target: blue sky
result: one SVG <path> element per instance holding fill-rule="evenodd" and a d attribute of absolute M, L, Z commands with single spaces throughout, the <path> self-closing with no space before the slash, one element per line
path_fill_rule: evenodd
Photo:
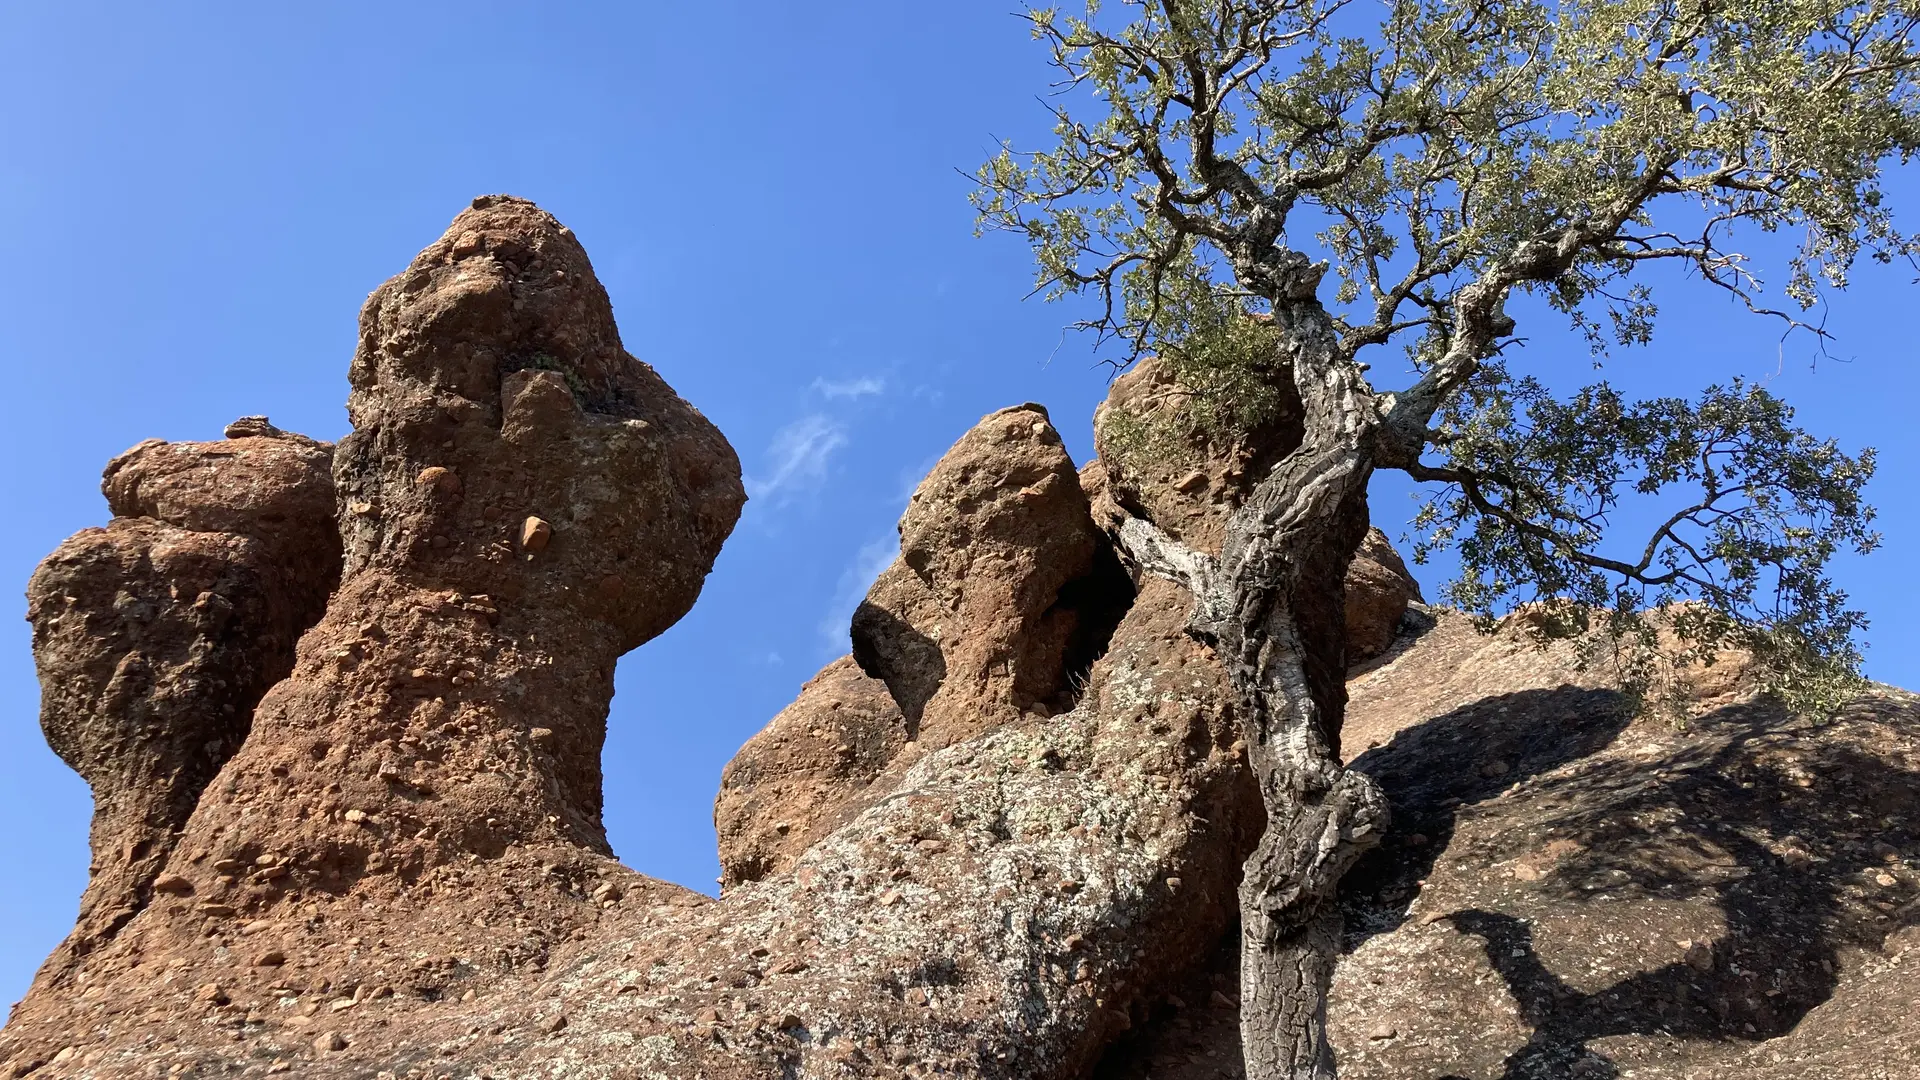
<path fill-rule="evenodd" d="M 627 344 L 721 427 L 741 453 L 752 501 L 691 616 L 621 662 L 606 755 L 609 828 L 617 851 L 635 868 L 709 891 L 716 871 L 710 809 L 721 765 L 844 645 L 847 614 L 894 550 L 894 523 L 918 477 L 982 413 L 1032 399 L 1048 405 L 1078 459 L 1107 375 L 1061 327 L 1072 312 L 1030 300 L 1028 254 L 1012 237 L 973 238 L 963 176 L 1004 137 L 1037 145 L 1047 120 L 1034 98 L 1048 76 L 1009 5 L 782 4 L 719 1 L 696 5 L 0 5 L 0 454 L 6 462 L 0 572 L 18 613 L 30 569 L 67 534 L 106 520 L 98 473 L 108 458 L 144 438 L 209 439 L 242 413 L 328 439 L 345 433 L 345 377 L 359 304 L 480 192 L 510 192 L 537 200 L 579 233 L 613 299 Z M 1813 429 L 1880 449 L 1884 552 L 1840 570 L 1872 619 L 1870 674 L 1919 686 L 1920 588 L 1904 570 L 1920 550 L 1920 516 L 1907 508 L 1908 478 L 1920 471 L 1910 274 L 1876 272 L 1831 308 L 1835 358 L 1810 371 L 1806 348 L 1699 290 L 1668 300 L 1660 344 L 1616 362 L 1608 375 L 1635 393 L 1686 392 L 1735 374 L 1772 379 Z M 86 874 L 87 789 L 42 743 L 27 624 L 0 621 L 0 1001 L 13 1001 L 69 924 Z M 1582 349 L 1541 326 L 1534 355 L 1567 379 L 1587 375 Z M 1404 484 L 1379 484 L 1375 519 L 1396 536 L 1414 507 Z M 1895 185 L 1912 205 L 1920 184 Z"/>

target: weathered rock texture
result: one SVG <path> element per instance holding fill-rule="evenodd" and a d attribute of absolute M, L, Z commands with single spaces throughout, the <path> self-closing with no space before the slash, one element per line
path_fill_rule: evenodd
<path fill-rule="evenodd" d="M 1206 485 L 1100 463 L 1076 475 L 1043 411 L 1029 405 L 987 416 L 934 470 L 902 520 L 902 552 L 855 618 L 852 655 L 826 667 L 728 769 L 717 810 L 729 885 L 718 901 L 631 873 L 608 857 L 599 822 L 598 758 L 614 659 L 684 612 L 741 504 L 737 465 L 719 434 L 620 348 L 600 289 L 571 235 L 528 203 L 489 197 L 368 302 L 353 377 L 353 432 L 336 457 L 346 575 L 287 678 L 262 699 L 245 745 L 201 796 L 178 841 L 170 886 L 55 985 L 43 979 L 0 1035 L 0 1076 L 159 1076 L 733 1078 L 1235 1076 L 1232 924 L 1239 867 L 1263 825 L 1218 662 L 1185 632 L 1188 599 L 1176 586 L 1121 573 L 1097 524 L 1124 498 L 1198 543 L 1233 504 L 1232 450 L 1202 447 Z M 1749 698 L 1736 664 L 1687 672 L 1702 715 L 1687 732 L 1627 718 L 1594 676 L 1509 634 L 1482 638 L 1454 616 L 1403 615 L 1412 584 L 1377 540 L 1348 587 L 1349 633 L 1387 651 L 1354 669 L 1346 742 L 1396 799 L 1397 830 L 1350 887 L 1351 953 L 1336 990 L 1334 1029 L 1355 1077 L 1599 1077 L 1632 1060 L 1648 1076 L 1912 1076 L 1888 1048 L 1920 1031 L 1876 994 L 1913 998 L 1913 965 L 1892 958 L 1915 918 L 1916 706 L 1882 693 L 1830 728 L 1797 725 Z M 1834 1025 L 1879 1024 L 1856 1040 L 1807 1030 L 1824 1011 Z"/>
<path fill-rule="evenodd" d="M 1107 400 L 1095 410 L 1094 430 L 1097 459 L 1104 467 L 1104 493 L 1119 507 L 1148 520 L 1190 547 L 1217 555 L 1224 537 L 1226 518 L 1242 504 L 1270 467 L 1297 447 L 1300 410 L 1297 401 L 1283 402 L 1267 428 L 1222 436 L 1193 425 L 1188 416 L 1194 396 L 1159 359 L 1142 358 L 1113 381 Z"/>
<path fill-rule="evenodd" d="M 1031 403 L 988 415 L 956 444 L 917 488 L 900 523 L 901 554 L 878 578 L 851 621 L 853 656 L 864 671 L 885 683 L 909 724 L 909 737 L 936 749 L 1036 710 L 1043 715 L 1069 708 L 1076 696 L 1074 677 L 1083 676 L 1132 597 L 1128 579 L 1092 518 L 1074 466 L 1044 409 Z"/>
<path fill-rule="evenodd" d="M 675 622 L 692 603 L 744 499 L 736 457 L 717 431 L 620 345 L 608 300 L 573 234 L 526 201 L 488 196 L 367 302 L 350 376 L 353 431 L 333 456 L 345 572 L 323 618 L 301 638 L 292 672 L 261 699 L 245 742 L 191 809 L 156 896 L 112 941 L 77 966 L 74 979 L 126 989 L 109 1004 L 49 992 L 28 997 L 13 1025 L 51 1039 L 81 1029 L 94 1004 L 120 1011 L 160 1007 L 145 970 L 247 986 L 327 987 L 373 979 L 435 986 L 435 965 L 458 954 L 497 970 L 520 967 L 622 890 L 678 903 L 685 892 L 659 883 L 601 884 L 634 876 L 610 860 L 600 822 L 600 752 L 616 657 Z M 108 476 L 109 497 L 154 514 L 184 514 L 189 527 L 221 528 L 253 511 L 254 488 L 202 476 L 183 453 L 145 446 Z M 89 745 L 94 773 L 133 772 L 142 747 L 98 739 Z M 365 927 L 364 947 L 342 947 L 339 926 Z M 417 950 L 431 942 L 440 958 L 416 967 Z"/>
<path fill-rule="evenodd" d="M 917 489 L 900 524 L 901 556 L 882 573 L 852 619 L 853 662 L 836 660 L 804 687 L 798 700 L 744 746 L 723 774 L 715 815 L 725 887 L 786 869 L 809 846 L 899 784 L 899 771 L 923 753 L 1029 714 L 1045 717 L 1072 707 L 1119 616 L 1134 600 L 1134 587 L 1093 520 L 1094 507 L 1106 499 L 1107 474 L 1097 460 L 1077 474 L 1043 409 L 1026 405 L 991 414 L 959 440 Z M 1348 576 L 1348 622 L 1362 658 L 1378 655 L 1390 643 L 1417 587 L 1381 533 L 1374 529 Z M 1187 496 L 1175 492 L 1163 504 L 1180 511 Z M 1115 388 L 1116 399 L 1125 401 L 1130 374 Z"/>
<path fill-rule="evenodd" d="M 871 786 L 901 752 L 908 740 L 906 720 L 885 684 L 862 671 L 850 655 L 834 661 L 803 686 L 797 699 L 743 746 L 723 771 L 714 812 L 724 889 L 788 869 L 803 851 L 841 824 Z"/>
<path fill-rule="evenodd" d="M 716 811 L 724 885 L 753 880 L 790 865 L 795 856 L 863 808 L 862 793 L 890 791 L 918 756 L 1027 716 L 1048 717 L 1075 705 L 1091 666 L 1133 598 L 1133 585 L 1095 524 L 1072 462 L 1043 408 L 1029 404 L 989 414 L 955 444 L 917 488 L 899 525 L 901 554 L 879 577 L 851 620 L 852 661 L 836 660 L 804 687 L 799 699 L 742 749 L 723 775 Z"/>
<path fill-rule="evenodd" d="M 1373 1080 L 1456 1077 L 1462 1080 L 1802 1078 L 1913 1078 L 1920 1073 L 1910 1051 L 1920 1040 L 1920 699 L 1897 690 L 1871 691 L 1828 726 L 1795 720 L 1753 695 L 1737 662 L 1684 673 L 1695 716 L 1683 730 L 1657 717 L 1632 718 L 1600 672 L 1578 668 L 1567 645 L 1540 652 L 1516 627 L 1482 637 L 1461 617 L 1443 613 L 1435 629 L 1350 685 L 1349 751 L 1393 796 L 1395 820 L 1386 844 L 1347 880 L 1348 953 L 1337 974 L 1330 1015 L 1344 1076 Z M 1234 950 L 1224 948 L 1165 1005 L 1103 1064 L 1102 1077 L 1200 1078 L 1238 1060 L 1237 1026 L 1230 1008 L 1216 1007 L 1234 986 Z"/>
<path fill-rule="evenodd" d="M 174 850 L 174 841 L 210 780 L 247 737 L 255 703 L 292 668 L 295 641 L 319 616 L 339 574 L 340 556 L 330 475 L 331 446 L 276 431 L 204 443 L 143 442 L 107 465 L 102 487 L 115 518 L 104 528 L 87 528 L 65 542 L 39 566 L 28 585 L 28 617 L 34 628 L 34 656 L 43 688 L 41 722 L 49 743 L 91 786 L 95 801 L 90 878 L 75 930 L 42 977 L 59 980 L 72 960 L 104 942 L 149 902 Z"/>

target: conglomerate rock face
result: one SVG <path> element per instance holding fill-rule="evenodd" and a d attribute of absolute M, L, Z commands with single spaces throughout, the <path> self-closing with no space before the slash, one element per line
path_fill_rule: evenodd
<path fill-rule="evenodd" d="M 880 576 L 852 619 L 853 656 L 865 672 L 885 682 L 908 722 L 912 739 L 938 748 L 1034 710 L 1044 714 L 1069 708 L 1075 696 L 1072 676 L 1083 675 L 1132 598 L 1129 580 L 1094 522 L 1072 461 L 1043 408 L 1029 404 L 990 414 L 959 440 L 915 490 L 900 524 L 901 554 Z"/>
<path fill-rule="evenodd" d="M 114 517 L 106 527 L 85 529 L 65 542 L 36 569 L 28 587 L 28 617 L 34 628 L 34 656 L 43 688 L 41 722 L 50 746 L 87 781 L 95 794 L 91 874 L 75 930 L 42 977 L 59 980 L 73 957 L 97 947 L 148 904 L 185 823 L 209 781 L 246 738 L 258 699 L 291 669 L 296 638 L 317 620 L 339 574 L 340 557 L 330 470 L 332 446 L 279 432 L 254 436 L 242 421 L 226 441 L 198 443 L 143 442 L 108 464 L 102 485 Z"/>
<path fill-rule="evenodd" d="M 1186 632 L 1189 599 L 1177 586 L 1122 571 L 1101 528 L 1125 505 L 1201 547 L 1213 543 L 1273 446 L 1192 447 L 1196 467 L 1167 476 L 1117 455 L 1075 472 L 1044 410 L 1027 405 L 986 416 L 935 468 L 902 519 L 902 550 L 855 617 L 850 644 L 727 768 L 716 812 L 727 889 L 718 901 L 635 873 L 609 858 L 599 820 L 599 757 L 615 659 L 685 613 L 742 503 L 737 462 L 719 433 L 620 347 L 606 300 L 573 236 L 530 203 L 489 196 L 368 301 L 352 373 L 354 431 L 334 457 L 345 574 L 286 677 L 261 698 L 242 746 L 190 805 L 151 900 L 35 986 L 0 1035 L 0 1076 L 158 1076 L 734 1078 L 970 1076 L 1030 1080 L 1238 1076 L 1232 994 L 1238 867 L 1263 825 L 1221 665 Z M 1654 1077 L 1913 1076 L 1894 1048 L 1914 1038 L 1912 967 L 1897 957 L 1917 918 L 1914 707 L 1898 695 L 1871 695 L 1840 723 L 1816 729 L 1766 710 L 1731 663 L 1688 673 L 1701 716 L 1688 732 L 1627 719 L 1597 675 L 1507 633 L 1482 637 L 1454 615 L 1407 611 L 1412 579 L 1376 533 L 1346 580 L 1352 699 L 1344 741 L 1396 800 L 1396 829 L 1349 888 L 1350 954 L 1336 984 L 1332 1026 L 1352 1076 L 1607 1077 L 1627 1061 Z M 139 519 L 83 588 L 37 591 L 36 622 L 94 685 L 135 639 L 113 619 L 50 621 L 52 597 L 128 620 L 105 590 L 115 565 L 135 600 L 216 577 L 230 562 L 139 571 L 166 526 Z M 126 789 L 185 790 L 130 770 L 124 741 L 87 736 L 69 759 Z M 145 697 L 93 692 L 68 710 L 100 732 L 138 721 Z M 1175 391 L 1151 366 L 1117 387 L 1103 419 Z M 134 485 L 160 514 L 186 482 Z M 1878 1025 L 1857 1041 L 1808 1031 L 1815 1022 Z"/>

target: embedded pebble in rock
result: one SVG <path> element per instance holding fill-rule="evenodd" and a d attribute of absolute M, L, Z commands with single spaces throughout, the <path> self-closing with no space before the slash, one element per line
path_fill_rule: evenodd
<path fill-rule="evenodd" d="M 541 518 L 530 516 L 522 523 L 519 545 L 523 551 L 536 552 L 545 549 L 552 535 L 551 525 Z"/>

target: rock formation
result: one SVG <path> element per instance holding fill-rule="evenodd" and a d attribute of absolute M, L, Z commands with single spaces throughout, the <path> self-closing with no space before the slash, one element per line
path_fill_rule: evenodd
<path fill-rule="evenodd" d="M 1395 817 L 1389 837 L 1346 881 L 1347 953 L 1336 975 L 1329 1015 L 1344 1078 L 1399 1080 L 1409 1077 L 1707 1080 L 1714 1077 L 1907 1079 L 1920 1074 L 1909 1052 L 1920 1034 L 1920 788 L 1920 698 L 1887 688 L 1868 692 L 1828 725 L 1796 719 L 1754 693 L 1743 666 L 1732 661 L 1687 671 L 1688 725 L 1630 712 L 1603 670 L 1580 666 L 1569 643 L 1542 650 L 1517 625 L 1483 636 L 1464 617 L 1443 612 L 1433 628 L 1349 685 L 1349 755 L 1391 793 Z M 1238 1059 L 1237 1021 L 1226 999 L 1236 981 L 1234 950 L 1222 947 L 1208 967 L 1171 988 L 1171 999 L 1108 1055 L 1104 1077 L 1197 1080 Z"/>
<path fill-rule="evenodd" d="M 717 431 L 620 346 L 606 298 L 574 236 L 529 202 L 488 196 L 367 302 L 352 371 L 352 432 L 333 457 L 344 565 L 337 589 L 300 641 L 289 670 L 245 718 L 264 652 L 222 659 L 200 593 L 276 613 L 290 584 L 246 577 L 252 563 L 181 536 L 223 538 L 232 553 L 288 535 L 233 473 L 206 473 L 194 450 L 139 447 L 114 509 L 185 524 L 123 519 L 65 545 L 35 579 L 36 648 L 49 679 L 49 736 L 102 793 L 103 836 L 173 814 L 143 902 L 49 966 L 0 1036 L 0 1076 L 296 1075 L 304 1077 L 1186 1077 L 1238 1075 L 1231 992 L 1238 867 L 1262 825 L 1218 662 L 1185 632 L 1187 597 L 1173 584 L 1128 575 L 1102 532 L 1120 505 L 1206 547 L 1275 448 L 1174 431 L 1179 453 L 1130 458 L 1124 433 L 1183 392 L 1153 363 L 1119 380 L 1098 424 L 1101 459 L 1076 472 L 1044 410 L 1030 404 L 988 415 L 937 464 L 902 517 L 901 551 L 853 618 L 849 655 L 830 664 L 728 765 L 715 811 L 727 887 L 719 901 L 635 874 L 610 859 L 600 824 L 599 758 L 615 660 L 686 612 L 742 504 L 737 461 Z M 1854 1048 L 1920 1037 L 1920 1026 L 1874 996 L 1914 997 L 1912 971 L 1892 958 L 1915 922 L 1917 706 L 1883 692 L 1827 728 L 1792 721 L 1753 698 L 1735 662 L 1688 672 L 1700 716 L 1688 731 L 1628 717 L 1598 674 L 1513 632 L 1482 637 L 1456 615 L 1406 610 L 1418 591 L 1378 532 L 1346 579 L 1351 695 L 1345 742 L 1396 799 L 1396 830 L 1348 888 L 1351 954 L 1336 984 L 1334 1026 L 1351 1076 L 1604 1077 L 1627 1061 L 1648 1076 L 1874 1076 Z M 234 709 L 244 742 L 220 770 L 140 772 L 136 758 L 182 761 L 209 714 L 154 686 Z M 1835 1008 L 1883 1027 L 1849 1044 L 1807 1030 Z M 162 682 L 136 682 L 132 654 L 164 656 Z M 300 443 L 256 421 L 230 443 Z"/>
<path fill-rule="evenodd" d="M 318 619 L 339 574 L 340 555 L 330 474 L 331 446 L 274 430 L 259 417 L 233 424 L 226 442 L 170 443 L 150 439 L 111 461 L 102 487 L 115 518 L 104 528 L 87 528 L 64 543 L 37 569 L 28 586 L 28 617 L 34 628 L 34 656 L 43 688 L 41 722 L 50 746 L 90 784 L 94 795 L 91 877 L 73 933 L 44 976 L 59 979 L 72 958 L 99 946 L 149 903 L 154 891 L 178 888 L 177 875 L 162 876 L 181 830 L 209 781 L 246 738 L 256 702 L 292 668 L 295 640 Z"/>
<path fill-rule="evenodd" d="M 724 774 L 716 810 L 724 885 L 754 879 L 781 868 L 859 807 L 859 796 L 884 772 L 897 787 L 899 771 L 925 753 L 1032 714 L 1042 718 L 1073 708 L 1087 675 L 1132 598 L 1133 585 L 1093 521 L 1074 466 L 1044 409 L 1031 404 L 992 413 L 961 438 L 915 490 L 900 524 L 901 554 L 879 577 L 851 620 L 852 665 L 836 660 L 804 687 L 800 699 L 743 748 Z"/>

